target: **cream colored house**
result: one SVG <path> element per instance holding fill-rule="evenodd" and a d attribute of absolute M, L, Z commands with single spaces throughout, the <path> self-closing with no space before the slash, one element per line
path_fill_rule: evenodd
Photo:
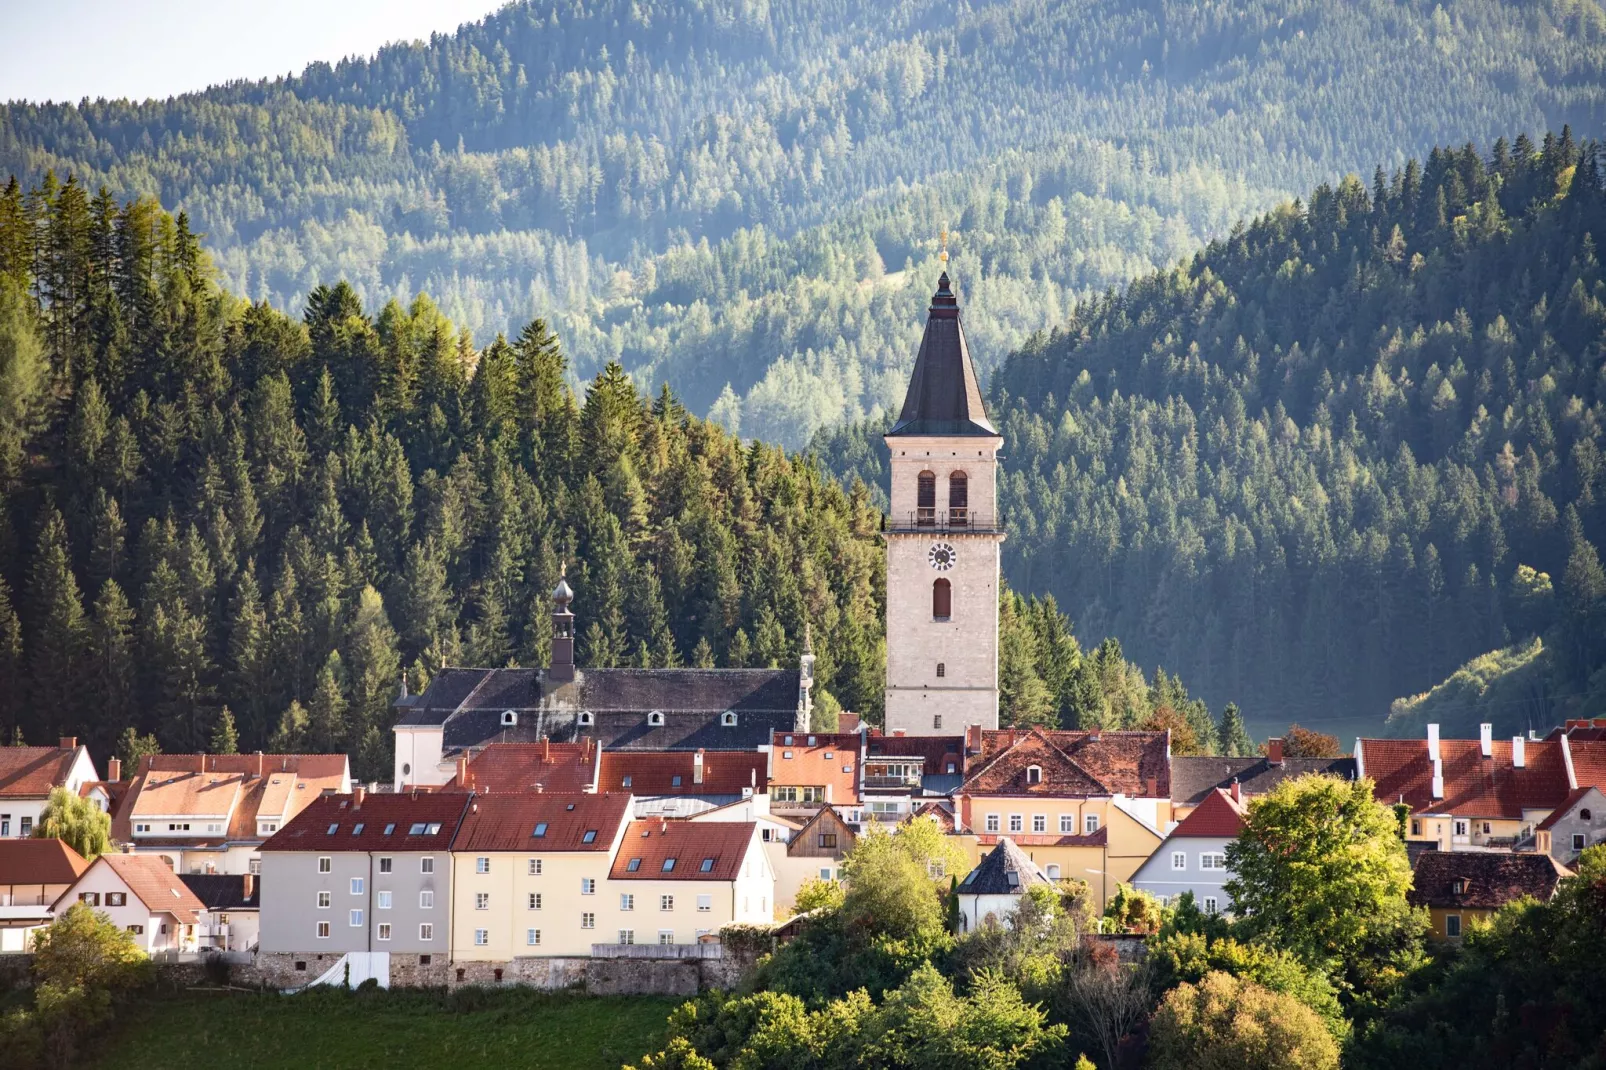
<path fill-rule="evenodd" d="M 610 868 L 629 823 L 633 800 L 630 794 L 557 794 L 524 792 L 475 796 L 453 843 L 451 951 L 454 962 L 505 962 L 525 956 L 589 956 L 594 942 L 614 942 L 616 896 L 608 889 Z"/>
<path fill-rule="evenodd" d="M 614 857 L 607 884 L 608 906 L 614 907 L 612 932 L 603 931 L 597 943 L 673 945 L 695 943 L 730 923 L 765 924 L 772 922 L 776 890 L 775 876 L 756 822 L 631 821 Z"/>

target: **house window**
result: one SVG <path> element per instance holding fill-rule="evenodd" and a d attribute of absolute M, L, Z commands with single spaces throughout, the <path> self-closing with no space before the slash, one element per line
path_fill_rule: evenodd
<path fill-rule="evenodd" d="M 632 911 L 634 904 L 634 895 L 629 893 L 623 893 L 620 897 L 620 911 Z"/>
<path fill-rule="evenodd" d="M 317 905 L 318 909 L 329 909 L 331 906 L 331 893 L 327 890 L 317 892 Z"/>
<path fill-rule="evenodd" d="M 633 945 L 635 942 L 634 931 L 631 929 L 622 929 L 618 931 L 618 943 L 622 945 Z"/>
<path fill-rule="evenodd" d="M 542 875 L 542 859 L 536 858 L 528 859 L 528 875 L 534 876 L 538 876 Z"/>
<path fill-rule="evenodd" d="M 133 924 L 126 927 L 128 932 L 135 935 L 143 935 L 144 931 L 144 926 L 140 924 Z"/>
<path fill-rule="evenodd" d="M 349 911 L 349 923 L 350 927 L 358 928 L 363 927 L 364 921 L 364 911 L 361 909 L 353 909 Z"/>
<path fill-rule="evenodd" d="M 1225 870 L 1225 857 L 1223 853 L 1207 852 L 1200 855 L 1200 868 L 1207 871 L 1212 870 Z"/>
<path fill-rule="evenodd" d="M 364 877 L 354 877 L 350 879 L 350 891 L 352 895 L 362 895 L 364 891 Z"/>
<path fill-rule="evenodd" d="M 433 891 L 428 889 L 420 891 L 419 902 L 420 909 L 432 909 L 434 904 L 434 895 Z"/>
<path fill-rule="evenodd" d="M 968 476 L 963 470 L 950 473 L 949 482 L 949 523 L 956 526 L 965 526 L 968 522 Z"/>
<path fill-rule="evenodd" d="M 126 893 L 122 892 L 106 892 L 105 902 L 108 907 L 120 907 L 126 905 Z"/>
<path fill-rule="evenodd" d="M 830 867 L 822 867 L 819 871 L 819 879 L 828 881 L 832 879 L 832 871 Z"/>
<path fill-rule="evenodd" d="M 661 911 L 672 911 L 674 908 L 674 899 L 673 895 L 661 895 L 660 900 L 660 907 Z"/>
<path fill-rule="evenodd" d="M 1218 913 L 1218 898 L 1214 896 L 1206 896 L 1203 900 L 1205 914 L 1214 915 Z"/>
<path fill-rule="evenodd" d="M 384 910 L 388 910 L 392 908 L 392 892 L 389 890 L 381 890 L 376 893 L 376 909 Z"/>
<path fill-rule="evenodd" d="M 488 930 L 481 928 L 474 931 L 474 942 L 476 946 L 484 946 L 488 945 Z"/>
<path fill-rule="evenodd" d="M 536 928 L 528 928 L 526 934 L 526 942 L 527 946 L 540 946 L 541 942 L 541 930 Z"/>
<path fill-rule="evenodd" d="M 433 937 L 433 923 L 421 923 L 419 927 L 419 940 L 425 942 L 432 941 Z"/>
<path fill-rule="evenodd" d="M 1060 879 L 1060 867 L 1056 864 L 1048 864 L 1045 869 L 1045 874 L 1049 880 L 1056 880 Z"/>
<path fill-rule="evenodd" d="M 989 833 L 996 833 L 1000 831 L 1000 818 L 998 814 L 994 813 L 986 814 L 985 821 L 985 830 Z"/>
<path fill-rule="evenodd" d="M 332 859 L 328 856 L 321 856 L 318 860 L 318 873 L 325 874 L 332 872 Z"/>
<path fill-rule="evenodd" d="M 1075 815 L 1063 814 L 1059 816 L 1059 832 L 1062 834 L 1075 834 Z"/>
<path fill-rule="evenodd" d="M 475 894 L 475 910 L 488 910 L 489 904 L 489 894 L 485 892 L 481 892 Z"/>
<path fill-rule="evenodd" d="M 697 896 L 697 912 L 710 912 L 712 909 L 712 895 L 708 894 L 701 894 Z"/>
<path fill-rule="evenodd" d="M 674 934 L 673 930 L 659 930 L 658 937 L 658 941 L 660 945 L 670 945 L 674 944 Z"/>
<path fill-rule="evenodd" d="M 933 582 L 932 595 L 932 615 L 935 620 L 942 621 L 948 621 L 951 617 L 951 607 L 952 603 L 951 584 L 946 578 L 938 578 Z"/>
<path fill-rule="evenodd" d="M 248 868 L 249 873 L 255 876 L 260 876 L 261 872 L 261 862 L 260 858 L 249 859 Z"/>
<path fill-rule="evenodd" d="M 1461 819 L 1454 820 L 1454 835 L 1460 837 L 1464 837 L 1468 835 L 1468 821 Z"/>
<path fill-rule="evenodd" d="M 946 672 L 945 667 L 945 663 L 939 662 L 936 666 L 936 676 L 939 678 L 945 678 Z"/>
<path fill-rule="evenodd" d="M 1042 779 L 1042 770 L 1040 766 L 1032 765 L 1027 768 L 1026 772 L 1028 785 L 1037 785 L 1041 783 Z"/>
<path fill-rule="evenodd" d="M 79 902 L 91 906 L 99 906 L 101 902 L 100 893 L 92 892 L 83 892 L 78 895 Z"/>
<path fill-rule="evenodd" d="M 11 815 L 7 814 L 0 814 L 0 836 L 9 837 L 11 825 Z M 150 828 L 148 824 L 138 824 L 134 827 L 136 832 L 149 832 Z"/>
<path fill-rule="evenodd" d="M 1099 830 L 1100 824 L 1100 820 L 1098 814 L 1086 814 L 1084 817 L 1084 834 L 1089 835 L 1093 835 Z"/>
<path fill-rule="evenodd" d="M 1019 833 L 1023 831 L 1024 825 L 1023 815 L 1017 814 L 1013 814 L 1009 816 L 1009 831 L 1012 833 Z"/>
<path fill-rule="evenodd" d="M 488 874 L 490 871 L 490 861 L 488 857 L 476 857 L 476 874 Z"/>
<path fill-rule="evenodd" d="M 1585 849 L 1586 845 L 1586 838 L 1585 834 L 1579 833 L 1572 834 L 1572 849 L 1576 851 L 1581 851 Z"/>
<path fill-rule="evenodd" d="M 1411 821 L 1411 835 L 1418 836 L 1422 835 L 1422 820 L 1419 818 L 1413 818 Z"/>
<path fill-rule="evenodd" d="M 392 927 L 390 923 L 379 923 L 377 927 L 377 939 L 381 941 L 388 941 L 391 939 Z"/>
<path fill-rule="evenodd" d="M 379 873 L 384 874 L 389 874 L 393 872 L 393 859 L 389 857 L 381 857 L 378 861 L 379 869 Z"/>
<path fill-rule="evenodd" d="M 330 923 L 326 921 L 321 921 L 316 924 L 316 935 L 318 939 L 328 939 L 330 936 Z"/>
<path fill-rule="evenodd" d="M 1481 823 L 1482 834 L 1486 836 L 1491 835 L 1492 831 L 1492 827 L 1491 822 L 1485 821 Z"/>
<path fill-rule="evenodd" d="M 1042 814 L 1035 814 L 1033 817 L 1033 833 L 1046 833 L 1047 829 L 1047 816 Z"/>
<path fill-rule="evenodd" d="M 823 849 L 835 849 L 837 846 L 837 834 L 833 833 L 820 833 L 818 836 L 818 846 Z"/>
<path fill-rule="evenodd" d="M 591 912 L 583 912 L 581 916 L 581 925 L 582 929 L 595 929 L 595 914 Z"/>
<path fill-rule="evenodd" d="M 582 878 L 581 883 L 581 893 L 584 895 L 590 895 L 595 894 L 596 886 L 596 881 L 592 878 Z"/>
<path fill-rule="evenodd" d="M 542 910 L 542 893 L 529 893 L 527 899 L 527 908 L 530 910 Z"/>
<path fill-rule="evenodd" d="M 933 728 L 939 730 L 943 728 L 942 717 L 939 713 L 933 717 Z"/>
<path fill-rule="evenodd" d="M 434 858 L 430 856 L 426 856 L 420 859 L 420 872 L 424 874 L 432 874 L 434 871 Z"/>
<path fill-rule="evenodd" d="M 1445 926 L 1446 936 L 1451 939 L 1457 939 L 1461 937 L 1462 933 L 1462 920 L 1460 915 L 1454 914 L 1448 914 L 1445 918 Z"/>
<path fill-rule="evenodd" d="M 1590 808 L 1584 808 L 1579 811 L 1580 820 L 1591 821 L 1592 819 L 1592 813 Z"/>
<path fill-rule="evenodd" d="M 1174 851 L 1171 856 L 1172 869 L 1175 871 L 1182 871 L 1186 870 L 1186 853 L 1182 851 Z"/>
<path fill-rule="evenodd" d="M 940 859 L 928 859 L 927 864 L 928 876 L 933 879 L 940 880 L 946 876 L 946 863 Z"/>

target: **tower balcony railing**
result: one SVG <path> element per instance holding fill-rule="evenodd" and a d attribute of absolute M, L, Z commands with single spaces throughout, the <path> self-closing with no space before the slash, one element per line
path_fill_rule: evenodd
<path fill-rule="evenodd" d="M 893 517 L 893 529 L 900 531 L 964 532 L 991 532 L 999 530 L 999 517 L 964 507 L 944 509 L 921 507 L 904 515 Z"/>

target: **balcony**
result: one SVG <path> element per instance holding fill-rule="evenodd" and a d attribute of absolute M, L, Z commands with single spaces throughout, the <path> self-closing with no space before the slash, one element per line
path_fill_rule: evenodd
<path fill-rule="evenodd" d="M 999 530 L 999 518 L 979 511 L 961 507 L 944 510 L 922 506 L 909 513 L 891 518 L 892 530 L 953 533 L 991 533 Z"/>

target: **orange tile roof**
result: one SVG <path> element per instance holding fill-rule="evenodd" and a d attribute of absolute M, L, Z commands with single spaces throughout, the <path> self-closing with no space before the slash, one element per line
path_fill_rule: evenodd
<path fill-rule="evenodd" d="M 77 746 L 70 748 L 48 747 L 0 747 L 0 797 L 16 797 L 47 796 L 53 787 L 65 784 L 77 753 Z"/>
<path fill-rule="evenodd" d="M 944 827 L 945 831 L 951 832 L 955 831 L 955 818 L 951 809 L 937 801 L 933 800 L 922 805 L 910 817 L 930 816 L 935 818 Z"/>
<path fill-rule="evenodd" d="M 1243 830 L 1246 807 L 1234 800 L 1228 792 L 1216 787 L 1194 810 L 1171 831 L 1170 836 L 1185 837 L 1231 838 L 1236 836 Z"/>
<path fill-rule="evenodd" d="M 475 795 L 452 844 L 453 851 L 517 851 L 529 853 L 562 852 L 609 852 L 622 823 L 630 818 L 631 800 L 630 794 L 537 793 Z"/>
<path fill-rule="evenodd" d="M 765 790 L 767 758 L 764 754 L 750 751 L 664 752 L 606 751 L 602 753 L 599 792 L 630 792 L 638 796 L 663 795 L 739 795 L 744 788 L 752 788 L 756 794 Z M 695 765 L 698 752 L 703 756 L 703 774 L 701 783 L 696 780 Z"/>
<path fill-rule="evenodd" d="M 118 842 L 133 842 L 132 828 L 134 816 L 188 816 L 229 815 L 225 833 L 216 836 L 197 829 L 173 838 L 139 837 L 141 846 L 200 845 L 220 840 L 257 841 L 257 819 L 275 821 L 281 828 L 317 798 L 348 786 L 348 761 L 346 755 L 274 755 L 257 753 L 232 755 L 194 754 L 152 755 L 143 759 L 132 777 L 124 803 L 113 814 L 112 837 Z M 237 793 L 231 806 L 218 810 L 229 792 Z"/>
<path fill-rule="evenodd" d="M 365 793 L 359 805 L 356 794 L 324 796 L 314 800 L 261 846 L 262 851 L 308 851 L 329 852 L 370 851 L 423 852 L 448 850 L 472 797 L 461 793 Z M 415 834 L 414 825 L 426 826 Z"/>
<path fill-rule="evenodd" d="M 1374 781 L 1376 799 L 1390 805 L 1402 800 L 1415 813 L 1443 813 L 1467 817 L 1521 820 L 1525 810 L 1552 810 L 1561 803 L 1570 791 L 1560 740 L 1526 741 L 1524 767 L 1513 766 L 1511 740 L 1493 740 L 1490 759 L 1482 757 L 1480 740 L 1440 739 L 1443 797 L 1435 800 L 1432 795 L 1433 771 L 1426 740 L 1361 739 L 1361 772 Z"/>
<path fill-rule="evenodd" d="M 534 790 L 538 784 L 546 793 L 561 792 L 566 793 L 592 791 L 599 750 L 588 742 L 584 743 L 492 743 L 468 760 L 468 783 L 459 785 L 456 775 L 441 789 L 446 791 L 519 792 Z"/>
<path fill-rule="evenodd" d="M 1577 786 L 1597 786 L 1606 792 L 1606 739 L 1582 739 L 1575 735 L 1567 740 Z"/>
<path fill-rule="evenodd" d="M 860 735 L 854 734 L 814 734 L 775 732 L 772 745 L 771 783 L 778 786 L 829 787 L 826 800 L 835 805 L 856 804 L 860 801 L 858 785 Z"/>
<path fill-rule="evenodd" d="M 630 822 L 614 860 L 609 879 L 620 880 L 679 880 L 732 881 L 738 876 L 754 838 L 755 822 L 693 822 L 678 820 L 651 820 Z M 666 871 L 665 864 L 672 858 L 674 865 Z"/>
<path fill-rule="evenodd" d="M 184 922 L 195 922 L 206 907 L 184 883 L 162 857 L 149 854 L 110 854 L 100 856 L 93 865 L 108 865 L 137 898 L 154 914 L 171 914 Z M 55 904 L 58 908 L 75 897 L 70 888 Z"/>
<path fill-rule="evenodd" d="M 92 864 L 63 841 L 52 838 L 27 838 L 23 839 L 0 839 L 0 885 L 70 884 Z"/>
<path fill-rule="evenodd" d="M 1170 798 L 1168 733 L 1162 732 L 1119 731 L 1092 732 L 1033 729 L 982 732 L 981 752 L 971 760 L 961 792 L 968 795 L 1055 796 L 1102 796 L 1119 794 L 1143 798 Z M 1041 781 L 1031 784 L 1028 771 L 1034 765 L 1041 770 Z"/>

